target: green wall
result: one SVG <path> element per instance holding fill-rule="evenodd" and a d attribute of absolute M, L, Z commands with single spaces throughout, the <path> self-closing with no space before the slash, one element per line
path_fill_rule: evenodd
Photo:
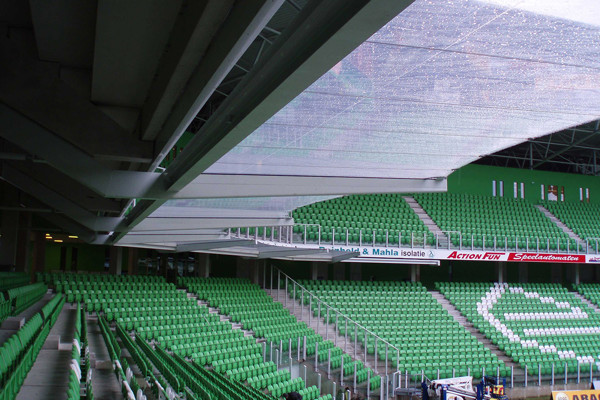
<path fill-rule="evenodd" d="M 67 249 L 65 269 L 67 271 L 71 271 L 71 264 L 72 248 L 78 248 L 78 271 L 103 271 L 105 258 L 106 246 L 83 244 L 59 244 L 51 242 L 46 243 L 45 266 L 45 271 L 48 272 L 60 269 L 60 260 L 61 248 L 64 247 Z"/>
<path fill-rule="evenodd" d="M 541 196 L 541 185 L 550 186 L 548 185 L 565 186 L 565 201 L 575 202 L 579 200 L 579 187 L 590 188 L 590 202 L 600 203 L 600 178 L 592 176 L 532 170 L 509 168 L 470 164 L 457 170 L 448 177 L 448 193 L 465 193 L 488 196 L 492 196 L 492 180 L 504 181 L 504 197 L 514 198 L 513 182 L 523 182 L 525 190 L 525 199 L 535 203 L 539 203 Z"/>

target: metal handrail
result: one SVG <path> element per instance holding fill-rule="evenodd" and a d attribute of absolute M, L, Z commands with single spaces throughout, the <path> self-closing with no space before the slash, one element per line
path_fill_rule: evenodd
<path fill-rule="evenodd" d="M 545 250 L 558 254 L 582 254 L 579 244 L 584 241 L 587 244 L 586 249 L 584 254 L 596 254 L 589 251 L 589 240 L 596 240 L 600 241 L 600 238 L 594 238 L 580 239 L 576 240 L 576 249 L 571 249 L 569 245 L 571 238 L 568 238 L 566 243 L 567 247 L 566 251 L 560 250 L 560 239 L 552 240 L 548 238 L 546 241 L 546 245 L 556 244 L 556 250 Z M 510 250 L 506 244 L 508 239 L 514 239 L 514 250 L 518 252 L 519 235 L 509 236 L 503 236 L 493 235 L 496 240 L 500 239 L 500 243 L 504 242 L 504 246 L 500 245 L 500 248 L 505 248 L 506 251 Z M 539 251 L 538 247 L 541 242 L 537 240 L 535 247 L 530 247 L 528 242 L 526 249 L 521 250 L 525 252 L 535 252 Z M 458 233 L 460 236 L 460 244 L 455 248 L 462 249 L 462 239 L 465 235 L 459 231 L 442 231 L 442 233 Z M 389 245 L 389 243 L 382 243 L 380 246 L 398 248 L 403 248 L 401 241 L 400 239 L 397 245 Z M 320 246 L 323 242 L 324 243 L 321 237 L 322 230 L 319 224 L 312 224 L 320 227 L 319 231 L 320 233 L 317 241 Z M 485 234 L 470 234 L 472 241 L 476 238 L 489 236 Z M 440 248 L 439 245 L 440 236 L 437 234 L 435 245 L 431 245 L 430 248 Z M 389 237 L 389 230 L 386 230 L 386 237 Z M 362 246 L 365 244 L 359 241 L 358 245 Z M 448 245 L 452 244 L 448 236 Z M 356 243 L 350 243 L 347 245 L 356 245 Z M 415 247 L 410 245 L 406 248 L 413 248 Z M 297 224 L 301 226 L 306 224 Z M 303 239 L 306 243 L 306 238 Z M 422 248 L 420 245 L 418 248 Z"/>
<path fill-rule="evenodd" d="M 400 351 L 398 348 L 369 330 L 365 327 L 352 319 L 334 307 L 329 305 L 323 300 L 290 277 L 278 268 L 274 267 L 277 271 L 302 289 L 304 290 L 326 306 L 333 310 L 337 313 L 341 315 L 353 323 L 357 326 L 361 328 L 366 332 L 377 338 L 389 346 L 395 349 L 396 351 Z M 296 299 L 293 300 L 296 301 Z"/>

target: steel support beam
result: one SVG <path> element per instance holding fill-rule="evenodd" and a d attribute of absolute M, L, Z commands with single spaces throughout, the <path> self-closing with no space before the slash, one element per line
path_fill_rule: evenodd
<path fill-rule="evenodd" d="M 75 203 L 93 212 L 100 212 L 119 213 L 123 207 L 122 201 L 114 200 L 102 197 L 93 191 L 53 168 L 45 164 L 26 162 L 12 162 L 8 164 L 23 173 L 35 178 L 35 179 L 54 191 L 63 195 L 63 197 L 67 197 Z"/>
<path fill-rule="evenodd" d="M 153 158 L 153 143 L 137 139 L 97 107 L 74 92 L 69 85 L 60 80 L 54 70 L 48 68 L 47 63 L 41 63 L 38 59 L 25 55 L 8 40 L 4 38 L 0 38 L 0 101 L 77 147 L 95 158 L 117 161 L 138 162 L 149 163 Z M 3 132 L 6 124 L 2 121 Z"/>
<path fill-rule="evenodd" d="M 337 255 L 333 255 L 331 259 L 331 263 L 335 263 L 350 259 L 359 257 L 360 256 L 360 252 L 341 252 L 341 254 Z"/>
<path fill-rule="evenodd" d="M 236 87 L 231 94 L 194 137 L 179 156 L 167 169 L 170 190 L 179 191 L 246 137 L 340 60 L 408 6 L 413 1 L 357 0 L 332 0 L 326 2 L 310 1 L 271 47 L 266 51 L 265 55 Z"/>
<path fill-rule="evenodd" d="M 282 4 L 284 0 L 261 0 L 236 2 L 223 24 L 219 32 L 213 39 L 203 60 L 189 80 L 185 82 L 184 90 L 179 97 L 175 105 L 169 108 L 171 114 L 159 125 L 163 128 L 158 132 L 149 134 L 148 137 L 155 136 L 159 154 L 148 170 L 153 171 L 174 145 L 219 85 L 259 34 Z M 155 131 L 158 124 L 150 127 Z M 191 53 L 186 55 L 191 58 Z"/>
<path fill-rule="evenodd" d="M 295 256 L 326 253 L 326 251 L 322 249 L 309 249 L 301 248 L 303 249 L 289 248 L 284 249 L 278 248 L 265 250 L 264 248 L 260 248 L 256 258 L 261 259 L 274 258 Z"/>
<path fill-rule="evenodd" d="M 172 198 L 211 198 L 252 197 L 331 195 L 366 194 L 370 193 L 443 192 L 447 191 L 447 179 L 397 179 L 326 177 L 282 176 L 230 175 L 202 174 L 177 193 L 170 194 L 164 191 L 151 191 L 146 198 L 151 198 L 161 196 L 166 193 Z"/>
<path fill-rule="evenodd" d="M 242 80 L 214 114 L 209 119 L 177 158 L 166 170 L 165 182 L 158 186 L 163 190 L 178 192 L 251 133 L 348 54 L 411 4 L 412 0 L 391 1 L 387 0 L 334 0 L 326 2 L 311 0 L 264 54 L 253 68 Z M 126 220 L 126 229 L 130 229 L 160 207 L 164 200 L 139 202 Z M 174 118 L 175 124 L 169 124 L 167 131 L 176 132 L 163 148 L 169 149 L 176 140 L 184 121 L 192 121 L 198 108 L 196 103 L 182 108 L 180 117 Z M 118 240 L 121 236 L 115 236 L 113 240 Z"/>
<path fill-rule="evenodd" d="M 215 36 L 229 13 L 234 2 L 233 0 L 209 0 L 188 3 L 184 12 L 178 16 L 169 39 L 166 52 L 157 68 L 156 77 L 141 112 L 141 131 L 143 140 L 154 140 L 158 134 L 181 93 L 186 89 L 186 85 L 199 64 L 209 60 L 205 59 L 207 49 L 211 43 L 211 39 L 219 40 L 219 36 Z M 224 51 L 222 47 L 217 51 Z"/>
<path fill-rule="evenodd" d="M 63 213 L 74 221 L 93 231 L 112 231 L 116 230 L 118 225 L 121 221 L 121 218 L 102 217 L 98 217 L 84 208 L 50 189 L 45 186 L 31 177 L 5 164 L 2 167 L 2 178 L 24 192 L 38 199 L 45 204 Z"/>
<path fill-rule="evenodd" d="M 598 124 L 596 124 L 596 131 L 581 138 L 577 140 L 574 140 L 571 144 L 564 148 L 559 151 L 555 152 L 547 157 L 547 158 L 537 163 L 533 167 L 534 169 L 537 168 L 546 162 L 550 161 L 564 153 L 575 146 L 576 146 L 595 136 L 597 136 L 599 132 L 598 129 Z"/>
<path fill-rule="evenodd" d="M 28 118 L 3 104 L 0 104 L 0 136 L 12 143 L 45 160 L 55 168 L 96 192 L 104 197 L 122 197 L 126 198 L 137 197 L 136 194 L 143 194 L 153 185 L 160 175 L 151 172 L 121 171 L 111 170 L 75 146 L 69 143 Z"/>
<path fill-rule="evenodd" d="M 230 217 L 220 217 L 215 209 L 215 217 L 148 217 L 138 224 L 132 232 L 139 233 L 145 231 L 149 232 L 157 230 L 182 230 L 222 228 L 220 229 L 243 227 L 251 227 L 274 226 L 289 225 L 293 224 L 293 219 L 289 218 L 252 218 Z M 118 228 L 114 231 L 121 231 Z"/>
<path fill-rule="evenodd" d="M 217 249 L 232 247 L 237 246 L 254 246 L 256 242 L 252 240 L 238 239 L 224 239 L 222 240 L 218 240 L 206 241 L 191 243 L 178 244 L 175 251 L 179 253 L 184 252 Z"/>

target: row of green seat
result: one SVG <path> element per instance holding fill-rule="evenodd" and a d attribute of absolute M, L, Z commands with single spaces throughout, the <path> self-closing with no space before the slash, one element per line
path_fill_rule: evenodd
<path fill-rule="evenodd" d="M 42 298 L 47 291 L 47 286 L 42 283 L 35 283 L 33 284 L 14 288 L 7 290 L 8 298 L 11 302 L 12 310 L 12 315 L 17 315 Z"/>
<path fill-rule="evenodd" d="M 590 239 L 590 244 L 596 246 L 598 238 L 600 238 L 600 206 L 597 204 L 593 204 L 581 202 L 567 202 L 547 201 L 542 203 L 550 212 L 558 218 L 577 235 L 583 239 Z"/>
<path fill-rule="evenodd" d="M 504 197 L 481 196 L 468 194 L 436 193 L 420 193 L 413 195 L 415 199 L 438 226 L 443 231 L 449 232 L 450 239 L 455 246 L 461 245 L 469 247 L 502 248 L 506 247 L 514 249 L 556 250 L 571 243 L 571 250 L 577 250 L 576 242 L 572 239 L 531 203 L 523 199 L 516 199 Z"/>
<path fill-rule="evenodd" d="M 587 299 L 598 307 L 600 307 L 600 285 L 596 283 L 584 283 L 582 284 L 574 285 L 574 289 Z"/>
<path fill-rule="evenodd" d="M 299 322 L 281 303 L 276 302 L 255 284 L 245 279 L 227 278 L 179 278 L 178 283 L 199 296 L 199 298 L 208 302 L 213 307 L 219 308 L 221 312 L 230 316 L 233 322 L 241 323 L 244 329 L 251 330 L 255 335 L 266 339 L 269 344 L 279 347 L 284 351 L 298 350 L 298 345 L 302 346 L 306 337 L 307 355 L 314 354 L 316 344 L 318 343 L 320 362 L 326 360 L 329 349 L 332 349 L 331 365 L 335 369 L 340 369 L 344 357 L 344 363 L 349 364 L 353 361 L 348 355 L 344 355 L 342 349 L 335 347 L 331 341 L 326 341 L 312 329 L 303 322 Z M 296 384 L 283 381 L 271 384 L 271 389 L 267 379 L 253 380 L 252 383 L 266 384 L 268 389 L 276 394 L 283 393 Z M 359 374 L 359 383 L 367 379 L 367 373 L 361 374 L 367 369 L 362 362 L 357 362 L 357 370 Z M 373 381 L 373 388 L 377 387 L 376 377 Z"/>
<path fill-rule="evenodd" d="M 11 302 L 10 300 L 5 300 L 0 296 L 0 324 L 9 316 L 10 316 L 12 311 Z"/>
<path fill-rule="evenodd" d="M 401 242 L 406 245 L 411 242 L 422 244 L 423 240 L 433 245 L 434 236 L 400 194 L 387 194 L 383 195 L 350 195 L 304 206 L 293 211 L 292 215 L 295 222 L 294 232 L 302 236 L 306 233 L 306 240 L 313 241 L 319 240 L 329 242 L 334 240 L 338 243 L 348 242 L 355 244 L 362 240 L 363 243 L 394 244 Z"/>
<path fill-rule="evenodd" d="M 109 282 L 99 277 L 97 282 L 105 284 L 92 285 L 94 278 L 87 277 L 85 281 L 78 280 L 79 275 L 63 276 L 64 280 L 60 282 L 62 290 L 67 291 L 67 296 L 72 292 L 74 301 L 84 302 L 89 311 L 95 311 L 101 316 L 100 320 L 107 337 L 112 336 L 109 325 L 104 316 L 110 317 L 117 327 L 117 334 L 121 334 L 123 346 L 132 347 L 122 334 L 132 330 L 136 332 L 136 346 L 144 356 L 135 358 L 146 360 L 148 374 L 152 365 L 160 370 L 162 374 L 154 376 L 158 383 L 166 390 L 169 386 L 180 395 L 185 395 L 189 398 L 205 398 L 206 387 L 200 388 L 185 375 L 169 372 L 173 370 L 164 366 L 168 363 L 165 353 L 170 357 L 188 354 L 194 357 L 206 342 L 214 343 L 215 338 L 227 336 L 234 331 L 229 322 L 220 320 L 218 315 L 210 314 L 205 306 L 198 306 L 193 299 L 188 299 L 185 292 L 176 290 L 175 286 L 167 283 L 162 279 L 158 281 L 139 279 L 127 279 L 125 285 L 118 281 Z M 219 362 L 228 363 L 251 348 L 244 344 L 253 344 L 255 351 L 260 349 L 253 339 L 245 338 L 242 331 L 235 331 L 236 341 L 231 351 L 225 352 L 224 348 L 219 352 L 207 352 L 206 362 L 214 367 Z M 249 398 L 244 391 L 251 390 L 250 386 L 240 385 L 241 395 L 232 399 Z M 220 394 L 211 393 L 209 398 L 221 400 Z M 47 276 L 49 282 L 56 282 L 53 276 Z M 161 351 L 161 349 L 173 351 L 173 355 Z M 263 363 L 262 357 L 254 361 L 259 364 Z M 107 347 L 118 347 L 118 342 Z M 147 344 L 146 340 L 152 340 L 152 345 Z M 124 288 L 117 292 L 116 288 Z M 108 343 L 114 342 L 109 338 Z"/>
<path fill-rule="evenodd" d="M 67 396 L 67 400 L 81 400 L 82 388 L 84 391 L 84 398 L 87 400 L 94 400 L 91 377 L 88 373 L 90 367 L 89 350 L 87 344 L 87 325 L 85 311 L 78 303 L 76 314 L 75 329 L 73 341 L 72 353 L 69 376 L 69 382 Z"/>
<path fill-rule="evenodd" d="M 509 283 L 472 283 L 467 286 L 449 282 L 435 284 L 442 294 L 479 330 L 523 368 L 527 367 L 530 374 L 551 374 L 553 364 L 555 373 L 563 373 L 566 367 L 569 373 L 575 373 L 578 368 L 585 373 L 599 361 L 597 350 L 600 346 L 600 316 L 590 307 L 559 284 Z"/>
<path fill-rule="evenodd" d="M 143 393 L 142 389 L 139 386 L 135 377 L 131 372 L 127 360 L 121 356 L 121 349 L 119 344 L 106 319 L 101 315 L 98 320 L 101 329 L 101 333 L 109 354 L 114 366 L 114 371 L 121 385 L 122 394 L 124 398 L 139 398 Z"/>
<path fill-rule="evenodd" d="M 27 273 L 13 272 L 0 272 L 0 292 L 3 292 L 9 289 L 22 286 L 28 285 L 30 281 L 30 277 Z"/>
<path fill-rule="evenodd" d="M 345 335 L 366 347 L 369 354 L 374 354 L 382 361 L 389 360 L 391 368 L 418 374 L 422 371 L 429 377 L 437 377 L 438 371 L 441 378 L 452 377 L 453 371 L 458 375 L 467 373 L 469 368 L 474 376 L 481 376 L 483 367 L 489 370 L 500 369 L 501 375 L 506 376 L 510 370 L 488 349 L 455 320 L 432 296 L 421 283 L 402 282 L 316 281 L 303 280 L 299 282 L 305 289 L 294 288 L 288 284 L 288 293 L 297 299 L 311 305 L 313 315 L 335 325 L 340 335 Z M 379 336 L 376 349 L 375 337 L 365 333 L 364 327 Z M 359 326 L 345 320 L 341 315 L 346 315 Z M 325 303 L 320 303 L 312 296 L 320 299 Z M 386 345 L 384 341 L 390 343 L 393 347 Z"/>
<path fill-rule="evenodd" d="M 36 359 L 64 303 L 62 296 L 54 296 L 44 307 L 42 312 L 36 314 L 28 320 L 22 328 L 7 339 L 0 349 L 0 400 L 5 400 L 14 399 L 18 393 L 23 382 Z"/>

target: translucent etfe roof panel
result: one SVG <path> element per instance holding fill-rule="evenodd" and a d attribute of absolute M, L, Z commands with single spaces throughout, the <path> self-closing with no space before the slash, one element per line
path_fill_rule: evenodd
<path fill-rule="evenodd" d="M 452 0 L 416 0 L 413 4 L 350 54 L 206 171 L 211 173 L 400 178 L 423 178 L 449 175 L 451 171 L 480 157 L 535 137 L 600 118 L 600 27 L 596 21 L 600 11 L 600 3 L 596 0 L 553 1 L 547 0 Z"/>

